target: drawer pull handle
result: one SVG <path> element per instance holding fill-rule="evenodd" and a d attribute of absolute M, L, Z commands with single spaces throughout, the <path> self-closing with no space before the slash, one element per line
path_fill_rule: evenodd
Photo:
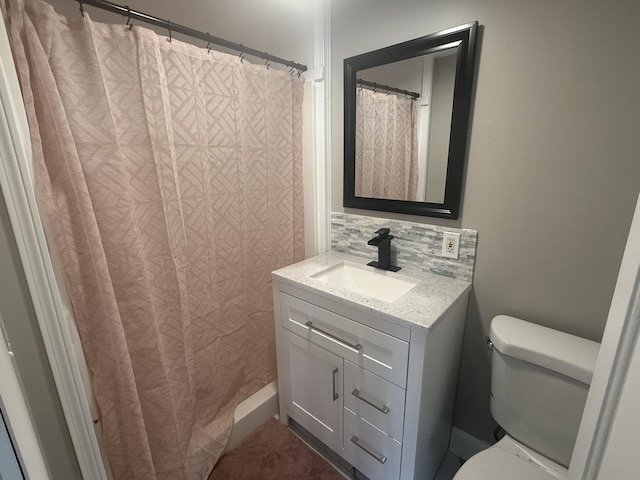
<path fill-rule="evenodd" d="M 336 377 L 338 373 L 338 367 L 334 367 L 333 371 L 332 372 L 333 377 L 332 378 L 333 384 L 332 382 L 333 390 L 333 401 L 336 401 L 339 397 L 339 396 L 336 390 Z"/>
<path fill-rule="evenodd" d="M 355 435 L 351 437 L 351 442 L 353 443 L 365 452 L 377 460 L 379 463 L 384 464 L 387 459 L 388 458 L 384 456 L 373 452 L 366 447 L 359 443 L 359 438 Z"/>
<path fill-rule="evenodd" d="M 313 325 L 312 321 L 308 321 L 304 324 L 311 330 L 315 330 L 353 349 L 359 352 L 363 348 L 362 344 L 353 344 L 338 337 L 332 334 Z"/>
<path fill-rule="evenodd" d="M 363 402 L 369 405 L 384 414 L 387 414 L 390 410 L 389 406 L 384 405 L 381 407 L 361 396 L 360 392 L 358 389 L 354 389 L 351 394 Z"/>

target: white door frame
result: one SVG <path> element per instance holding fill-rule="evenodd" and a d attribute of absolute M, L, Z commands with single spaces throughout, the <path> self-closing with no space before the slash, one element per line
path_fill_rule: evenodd
<path fill-rule="evenodd" d="M 640 405 L 630 418 L 617 418 L 619 406 L 624 387 L 627 382 L 627 374 L 632 363 L 640 361 L 638 355 L 634 356 L 640 337 L 640 197 L 633 218 L 602 340 L 600 349 L 584 412 L 569 469 L 569 479 L 574 480 L 596 480 L 600 478 L 599 470 L 607 454 L 607 447 L 614 421 L 640 424 Z M 628 461 L 637 468 L 638 458 L 627 455 Z M 637 444 L 637 437 L 629 441 L 629 453 Z"/>
<path fill-rule="evenodd" d="M 322 253 L 331 249 L 331 162 L 330 154 L 331 150 L 331 39 L 331 0 L 314 0 L 313 11 L 314 33 L 314 68 L 305 75 L 306 81 L 312 81 L 313 97 L 313 169 L 311 173 L 314 185 L 314 201 L 312 214 L 316 231 L 313 248 L 307 250 L 315 254 Z"/>

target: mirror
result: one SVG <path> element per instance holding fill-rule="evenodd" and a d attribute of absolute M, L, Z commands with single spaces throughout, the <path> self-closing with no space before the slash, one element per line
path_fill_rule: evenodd
<path fill-rule="evenodd" d="M 459 215 L 474 65 L 477 22 L 468 24 L 350 58 L 344 60 L 345 137 L 344 178 L 344 206 L 454 219 Z"/>

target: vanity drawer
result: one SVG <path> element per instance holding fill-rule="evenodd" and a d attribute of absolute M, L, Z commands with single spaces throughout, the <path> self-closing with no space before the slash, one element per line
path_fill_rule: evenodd
<path fill-rule="evenodd" d="M 403 430 L 405 399 L 405 390 L 362 368 L 350 362 L 344 360 L 344 406 L 392 437 L 401 441 Z"/>
<path fill-rule="evenodd" d="M 408 343 L 359 323 L 286 294 L 280 292 L 281 323 L 283 327 L 390 381 L 395 384 L 404 388 L 406 384 L 408 357 Z"/>
<path fill-rule="evenodd" d="M 346 408 L 344 408 L 344 458 L 371 480 L 394 480 L 399 478 L 402 444 L 376 428 Z"/>

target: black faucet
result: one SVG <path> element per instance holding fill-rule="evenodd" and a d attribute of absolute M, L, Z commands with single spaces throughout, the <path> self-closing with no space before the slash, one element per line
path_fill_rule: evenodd
<path fill-rule="evenodd" d="M 384 270 L 396 272 L 402 268 L 391 264 L 390 253 L 391 238 L 395 238 L 391 235 L 389 235 L 390 229 L 388 228 L 381 228 L 375 232 L 377 236 L 368 241 L 368 245 L 378 246 L 378 261 L 369 262 L 368 265 Z"/>

